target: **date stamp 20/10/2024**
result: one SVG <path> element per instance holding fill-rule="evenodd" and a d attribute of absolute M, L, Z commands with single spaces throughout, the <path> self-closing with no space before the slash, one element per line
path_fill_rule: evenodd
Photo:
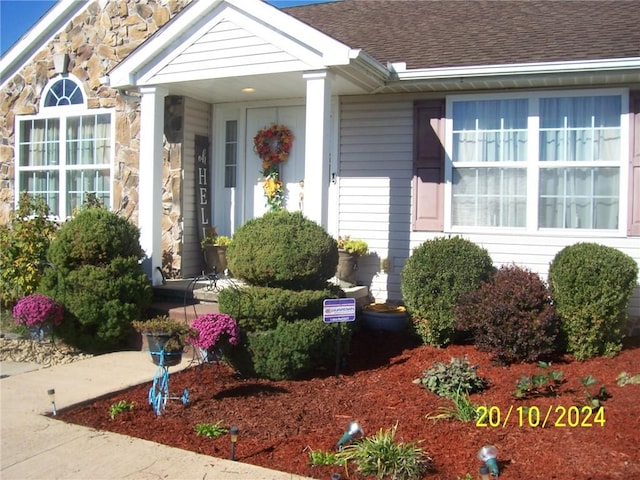
<path fill-rule="evenodd" d="M 510 425 L 521 427 L 529 426 L 531 427 L 580 428 L 605 427 L 605 419 L 604 408 L 593 409 L 589 406 L 572 406 L 566 407 L 561 405 L 551 406 L 541 408 L 536 406 L 521 406 L 515 407 L 511 405 L 505 413 L 499 406 L 478 406 L 476 410 L 477 414 L 476 427 L 487 428 L 504 428 Z"/>

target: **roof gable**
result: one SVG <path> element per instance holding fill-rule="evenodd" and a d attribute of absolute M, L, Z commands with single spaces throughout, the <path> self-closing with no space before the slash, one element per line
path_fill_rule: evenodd
<path fill-rule="evenodd" d="M 182 81 L 187 77 L 191 80 L 196 80 L 273 73 L 310 70 L 348 64 L 354 54 L 349 47 L 283 13 L 278 9 L 258 0 L 223 0 L 212 2 L 194 2 L 109 73 L 111 86 L 137 86 Z"/>

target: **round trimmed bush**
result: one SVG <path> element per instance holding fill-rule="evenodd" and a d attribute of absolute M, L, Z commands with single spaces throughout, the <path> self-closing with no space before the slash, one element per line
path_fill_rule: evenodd
<path fill-rule="evenodd" d="M 267 213 L 263 216 L 249 221 L 237 230 L 227 250 L 227 259 L 230 270 L 238 277 L 253 285 L 275 287 L 296 290 L 309 290 L 326 288 L 327 280 L 335 274 L 338 258 L 337 242 L 321 226 L 306 218 L 299 212 L 278 211 Z"/>
<path fill-rule="evenodd" d="M 424 343 L 436 346 L 443 346 L 453 341 L 455 332 L 455 323 L 454 308 L 460 295 L 478 288 L 482 282 L 488 280 L 493 271 L 492 260 L 487 251 L 467 239 L 456 237 L 441 237 L 426 241 L 412 252 L 401 273 L 401 289 L 405 305 L 413 320 L 416 331 Z"/>
<path fill-rule="evenodd" d="M 624 329 L 628 320 L 628 306 L 638 279 L 638 265 L 630 256 L 614 248 L 593 243 L 578 243 L 564 248 L 554 257 L 549 270 L 549 281 L 551 292 L 561 319 L 562 330 L 567 342 L 567 351 L 580 360 L 602 355 L 615 355 L 621 350 Z"/>
<path fill-rule="evenodd" d="M 480 350 L 491 352 L 500 363 L 507 364 L 522 361 L 532 362 L 553 353 L 556 349 L 555 341 L 559 328 L 559 320 L 551 299 L 549 291 L 544 283 L 536 273 L 514 265 L 501 267 L 489 282 L 484 282 L 479 289 L 463 295 L 455 309 L 456 322 L 459 329 L 472 331 L 475 344 Z"/>
<path fill-rule="evenodd" d="M 243 376 L 265 378 L 276 381 L 295 378 L 318 367 L 330 367 L 335 364 L 336 354 L 336 328 L 342 328 L 339 324 L 330 324 L 323 322 L 322 316 L 311 320 L 301 320 L 279 323 L 276 328 L 264 331 L 250 332 L 242 331 L 243 341 L 241 347 L 230 349 L 227 358 L 231 363 Z M 351 332 L 349 328 L 342 329 L 342 338 L 341 351 L 346 352 L 350 342 Z"/>
<path fill-rule="evenodd" d="M 338 298 L 337 292 L 331 289 L 319 290 L 304 290 L 296 291 L 277 288 L 253 286 L 249 286 L 241 288 L 225 288 L 218 293 L 218 303 L 220 312 L 226 313 L 234 317 L 245 331 L 255 331 L 273 329 L 280 322 L 289 322 L 301 319 L 311 319 L 323 315 L 323 299 Z"/>
<path fill-rule="evenodd" d="M 57 299 L 65 308 L 65 319 L 60 332 L 65 341 L 86 351 L 99 352 L 111 351 L 123 347 L 132 331 L 131 321 L 139 320 L 151 301 L 152 289 L 147 277 L 139 265 L 142 255 L 138 228 L 126 219 L 101 207 L 87 207 L 79 211 L 76 215 L 61 226 L 49 249 L 48 256 L 55 267 L 47 270 L 41 284 L 43 292 Z"/>

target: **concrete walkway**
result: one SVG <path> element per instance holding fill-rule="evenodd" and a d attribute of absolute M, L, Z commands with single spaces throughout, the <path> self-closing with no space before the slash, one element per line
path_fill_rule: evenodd
<path fill-rule="evenodd" d="M 46 391 L 55 389 L 56 408 L 60 409 L 152 380 L 155 370 L 147 352 L 130 351 L 98 356 L 66 365 L 34 370 L 34 366 L 4 362 L 0 364 L 0 439 L 0 476 L 3 480 L 18 479 L 22 480 L 69 479 L 95 480 L 110 479 L 143 479 L 287 480 L 302 480 L 306 478 L 233 461 L 216 458 L 121 435 L 64 423 L 44 415 L 52 410 Z M 171 368 L 170 372 L 183 368 L 189 363 L 184 361 L 181 365 Z"/>

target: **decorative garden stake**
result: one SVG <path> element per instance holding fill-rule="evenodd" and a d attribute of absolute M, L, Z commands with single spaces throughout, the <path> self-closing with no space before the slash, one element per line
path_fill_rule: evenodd
<path fill-rule="evenodd" d="M 230 435 L 231 443 L 231 450 L 230 459 L 234 461 L 236 460 L 235 457 L 235 449 L 238 438 L 239 430 L 240 429 L 236 426 L 232 426 L 229 431 Z"/>
<path fill-rule="evenodd" d="M 362 429 L 358 423 L 353 421 L 348 424 L 347 429 L 337 444 L 338 451 L 341 451 L 344 445 L 350 442 L 354 439 L 363 437 L 364 433 Z"/>
<path fill-rule="evenodd" d="M 55 389 L 49 389 L 47 392 L 52 408 L 52 415 L 55 416 L 57 415 L 57 412 L 55 404 Z"/>
<path fill-rule="evenodd" d="M 499 476 L 499 469 L 497 461 L 497 448 L 492 445 L 484 445 L 479 451 L 477 455 L 479 460 L 485 463 L 486 466 L 494 477 Z"/>

